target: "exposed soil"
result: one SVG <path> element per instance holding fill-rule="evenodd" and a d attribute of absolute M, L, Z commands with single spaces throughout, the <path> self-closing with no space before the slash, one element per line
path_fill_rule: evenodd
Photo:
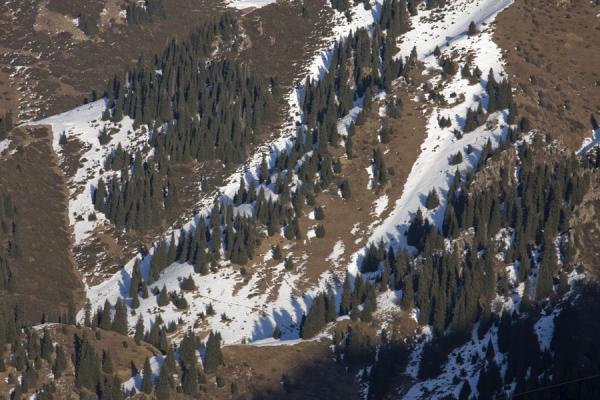
<path fill-rule="evenodd" d="M 275 3 L 248 13 L 243 17 L 243 23 L 248 39 L 241 54 L 242 58 L 247 60 L 254 65 L 257 72 L 267 78 L 275 77 L 281 86 L 280 91 L 285 94 L 291 89 L 292 85 L 305 76 L 305 66 L 311 60 L 315 50 L 323 41 L 323 39 L 331 35 L 331 18 L 333 14 L 329 8 L 325 7 L 326 1 L 322 0 L 307 0 L 303 2 L 295 1 L 287 3 Z"/>
<path fill-rule="evenodd" d="M 0 110 L 11 108 L 20 121 L 35 119 L 65 111 L 79 104 L 95 90 L 102 94 L 106 81 L 116 73 L 121 73 L 144 53 L 147 58 L 162 50 L 168 40 L 186 37 L 193 29 L 220 12 L 220 5 L 204 0 L 165 0 L 166 18 L 156 18 L 150 23 L 128 26 L 119 13 L 124 7 L 125 2 L 121 0 L 89 0 L 84 2 L 73 0 L 8 0 L 0 6 L 0 71 L 12 75 L 9 80 L 0 75 Z M 73 22 L 76 17 L 84 17 L 91 22 L 85 32 Z"/>
<path fill-rule="evenodd" d="M 15 276 L 15 290 L 2 295 L 3 301 L 18 301 L 24 308 L 26 317 L 35 322 L 39 321 L 44 312 L 47 316 L 56 316 L 58 312 L 66 312 L 69 302 L 81 307 L 83 299 L 83 288 L 80 277 L 75 268 L 70 254 L 71 236 L 66 213 L 67 207 L 67 198 L 64 179 L 51 145 L 51 134 L 46 127 L 14 129 L 10 136 L 11 146 L 0 159 L 0 168 L 3 172 L 0 177 L 0 186 L 12 194 L 18 208 L 17 222 L 20 234 L 19 241 L 23 256 L 10 262 Z"/>
<path fill-rule="evenodd" d="M 600 181 L 596 178 L 593 179 L 589 189 L 585 196 L 581 206 L 574 211 L 570 224 L 573 228 L 570 237 L 574 242 L 577 252 L 577 260 L 582 262 L 588 271 L 597 279 L 600 275 L 600 225 L 599 221 L 600 199 Z"/>
<path fill-rule="evenodd" d="M 590 118 L 593 113 L 600 118 L 600 44 L 600 18 L 596 17 L 600 11 L 600 7 L 592 5 L 591 1 L 565 0 L 516 0 L 514 4 L 501 13 L 496 19 L 495 42 L 505 50 L 506 67 L 516 92 L 516 99 L 522 115 L 530 119 L 533 127 L 552 134 L 573 149 L 579 149 L 584 138 L 591 135 L 592 129 Z"/>
<path fill-rule="evenodd" d="M 391 141 L 383 145 L 378 138 L 382 119 L 378 112 L 384 101 L 375 102 L 367 112 L 364 123 L 356 128 L 353 138 L 353 156 L 351 160 L 346 159 L 344 147 L 329 148 L 333 156 L 340 158 L 342 165 L 340 177 L 349 180 L 352 196 L 345 200 L 341 198 L 335 185 L 316 196 L 316 206 L 324 208 L 325 220 L 317 221 L 309 217 L 315 207 L 306 205 L 299 223 L 305 240 L 290 242 L 279 235 L 264 239 L 256 252 L 259 256 L 245 267 L 247 273 L 260 273 L 262 280 L 257 289 L 262 292 L 269 292 L 271 300 L 276 298 L 280 286 L 288 284 L 286 280 L 291 279 L 288 273 L 279 273 L 275 267 L 282 261 L 270 259 L 264 262 L 263 255 L 278 243 L 282 249 L 283 257 L 291 257 L 296 271 L 301 277 L 294 285 L 294 295 L 302 297 L 305 291 L 318 283 L 324 272 L 331 271 L 340 280 L 344 279 L 346 268 L 351 256 L 365 245 L 370 231 L 393 210 L 395 201 L 401 197 L 405 181 L 419 153 L 420 146 L 424 139 L 426 119 L 421 109 L 422 105 L 411 100 L 415 97 L 421 78 L 420 71 L 411 75 L 411 84 L 401 83 L 394 91 L 402 99 L 403 107 L 400 117 L 396 119 L 387 118 L 392 129 Z M 377 146 L 383 151 L 386 167 L 393 172 L 385 186 L 368 189 L 369 177 L 367 170 L 371 163 L 373 151 Z M 389 200 L 386 209 L 379 215 L 374 214 L 374 201 L 386 194 Z M 323 238 L 307 238 L 308 233 L 319 224 L 323 225 L 326 233 Z M 340 241 L 344 248 L 333 255 L 334 246 L 340 247 Z"/>
<path fill-rule="evenodd" d="M 219 389 L 214 385 L 208 385 L 208 398 L 233 399 L 358 399 L 358 388 L 353 374 L 346 373 L 345 368 L 333 361 L 329 346 L 330 341 L 321 341 L 305 342 L 292 346 L 254 347 L 256 346 L 230 346 L 223 349 L 225 364 L 217 373 L 226 379 L 226 387 Z M 232 395 L 230 389 L 231 382 L 235 382 L 240 394 Z M 289 384 L 281 385 L 284 373 L 289 380 Z"/>

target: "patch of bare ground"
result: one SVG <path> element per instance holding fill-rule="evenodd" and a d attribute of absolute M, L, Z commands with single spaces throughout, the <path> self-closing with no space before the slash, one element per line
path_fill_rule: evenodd
<path fill-rule="evenodd" d="M 297 80 L 305 76 L 307 65 L 314 55 L 316 49 L 323 43 L 323 38 L 331 36 L 331 25 L 332 12 L 324 0 L 305 0 L 307 1 L 278 2 L 253 11 L 245 15 L 243 19 L 243 24 L 247 38 L 241 56 L 252 64 L 258 73 L 268 78 L 275 77 L 283 87 L 280 91 L 286 93 Z"/>
<path fill-rule="evenodd" d="M 576 248 L 576 260 L 582 262 L 588 272 L 589 272 L 596 278 L 600 277 L 600 199 L 600 180 L 597 174 L 594 174 L 589 189 L 585 195 L 582 203 L 573 213 L 570 224 L 573 228 L 570 233 L 570 240 L 573 240 Z"/>
<path fill-rule="evenodd" d="M 77 335 L 83 339 L 87 340 L 101 356 L 103 350 L 110 350 L 114 373 L 124 381 L 131 377 L 132 367 L 132 362 L 138 370 L 142 370 L 145 358 L 154 356 L 161 353 L 151 345 L 142 341 L 138 344 L 131 338 L 112 331 L 103 330 L 98 328 L 94 331 L 84 327 L 78 327 L 70 325 L 56 324 L 50 324 L 49 329 L 52 338 L 54 342 L 60 344 L 68 354 L 72 354 L 75 349 L 74 337 Z"/>
<path fill-rule="evenodd" d="M 501 13 L 496 19 L 495 42 L 504 50 L 507 71 L 516 90 L 516 99 L 522 115 L 530 119 L 533 127 L 551 133 L 553 137 L 560 139 L 572 149 L 580 148 L 583 138 L 591 135 L 592 127 L 590 121 L 591 114 L 600 115 L 600 72 L 597 67 L 600 63 L 600 20 L 597 16 L 600 8 L 587 1 L 516 0 L 514 4 Z"/>
<path fill-rule="evenodd" d="M 397 94 L 402 99 L 403 109 L 399 119 L 386 118 L 392 131 L 389 143 L 380 143 L 378 136 L 383 121 L 378 112 L 382 102 L 377 102 L 367 111 L 365 122 L 356 128 L 353 138 L 353 156 L 350 160 L 345 157 L 343 148 L 331 149 L 332 154 L 340 158 L 342 165 L 341 176 L 350 183 L 351 195 L 349 199 L 342 199 L 336 189 L 326 190 L 317 196 L 316 203 L 324 209 L 325 219 L 321 221 L 310 219 L 308 215 L 312 208 L 306 207 L 304 216 L 300 221 L 301 229 L 305 234 L 321 223 L 325 229 L 325 236 L 321 238 L 314 238 L 296 244 L 288 252 L 302 259 L 303 283 L 299 286 L 300 291 L 315 284 L 324 272 L 329 271 L 341 273 L 339 278 L 343 280 L 345 269 L 352 255 L 366 245 L 366 240 L 374 228 L 387 217 L 394 207 L 395 200 L 401 197 L 406 179 L 418 155 L 425 132 L 425 119 L 420 109 L 420 105 L 411 101 L 416 92 L 416 85 L 397 87 Z M 384 186 L 368 189 L 369 179 L 367 168 L 371 165 L 374 148 L 381 148 L 388 174 L 388 181 Z M 387 207 L 377 216 L 374 203 L 385 196 L 388 200 Z M 334 252 L 336 245 L 339 250 L 343 244 L 343 251 Z"/>
<path fill-rule="evenodd" d="M 152 346 L 144 342 L 137 344 L 130 338 L 111 331 L 106 331 L 99 329 L 93 331 L 87 328 L 60 324 L 47 324 L 39 326 L 38 333 L 42 337 L 44 329 L 48 331 L 54 343 L 60 345 L 64 349 L 67 361 L 67 368 L 59 379 L 52 380 L 56 385 L 56 391 L 53 398 L 62 399 L 79 399 L 79 395 L 75 391 L 75 371 L 72 361 L 75 351 L 75 337 L 77 336 L 88 341 L 94 348 L 101 358 L 104 351 L 110 351 L 113 371 L 123 382 L 131 378 L 133 369 L 142 370 L 145 358 L 160 354 L 160 352 Z M 51 366 L 45 361 L 39 360 L 40 371 L 38 371 L 37 388 L 50 381 L 51 373 Z M 11 373 L 18 377 L 19 374 L 12 365 L 8 365 L 6 371 L 0 373 L 0 393 L 8 393 L 10 388 L 15 385 L 7 385 L 6 379 Z M 34 393 L 34 388 L 29 388 L 27 398 Z"/>
<path fill-rule="evenodd" d="M 347 372 L 343 366 L 334 362 L 330 348 L 330 340 L 304 342 L 291 346 L 258 347 L 254 346 L 228 346 L 223 349 L 225 365 L 218 370 L 216 375 L 225 378 L 226 385 L 220 389 L 214 384 L 207 385 L 207 398 L 228 399 L 358 399 L 358 387 L 353 374 Z M 238 393 L 232 395 L 230 387 L 234 381 Z M 209 376 L 209 383 L 215 378 Z"/>
<path fill-rule="evenodd" d="M 82 168 L 81 157 L 83 150 L 83 143 L 75 137 L 68 139 L 66 144 L 62 145 L 62 155 L 60 165 L 67 179 L 70 179 L 74 177 L 81 166 Z M 56 134 L 61 134 L 57 132 Z"/>
<path fill-rule="evenodd" d="M 4 115 L 8 111 L 17 109 L 18 104 L 16 91 L 9 84 L 9 74 L 7 69 L 0 69 L 0 115 Z"/>
<path fill-rule="evenodd" d="M 24 308 L 26 317 L 33 322 L 39 321 L 42 315 L 55 316 L 60 312 L 66 312 L 70 303 L 79 307 L 83 301 L 83 287 L 71 257 L 71 235 L 66 213 L 67 205 L 67 196 L 64 178 L 51 145 L 51 134 L 46 127 L 27 127 L 14 129 L 9 136 L 12 142 L 9 152 L 0 159 L 0 168 L 3 172 L 0 177 L 0 185 L 12 195 L 18 208 L 17 222 L 20 236 L 19 240 L 22 256 L 11 262 L 12 270 L 15 277 L 15 291 L 2 293 L 2 302 L 19 302 Z"/>
<path fill-rule="evenodd" d="M 116 73 L 120 73 L 137 60 L 142 53 L 149 57 L 162 50 L 168 40 L 186 37 L 195 28 L 224 10 L 220 4 L 203 0 L 194 1 L 182 0 L 165 0 L 166 18 L 154 18 L 152 22 L 135 25 L 125 24 L 120 14 L 126 3 L 121 0 L 91 0 L 83 2 L 74 0 L 7 0 L 0 5 L 0 69 L 12 76 L 10 80 L 0 84 L 0 94 L 10 88 L 18 93 L 18 104 L 16 109 L 3 98 L 0 99 L 0 109 L 10 106 L 21 121 L 40 118 L 70 109 L 78 105 L 94 90 L 102 92 L 107 81 Z M 72 21 L 78 17 L 86 18 L 86 28 L 79 27 Z"/>
<path fill-rule="evenodd" d="M 39 7 L 34 27 L 35 32 L 43 32 L 53 36 L 63 32 L 70 34 L 75 41 L 83 41 L 88 39 L 84 32 L 79 29 L 74 18 L 48 9 L 43 2 Z"/>

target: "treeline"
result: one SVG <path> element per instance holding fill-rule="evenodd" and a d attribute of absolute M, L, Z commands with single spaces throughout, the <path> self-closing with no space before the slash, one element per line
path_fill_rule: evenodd
<path fill-rule="evenodd" d="M 142 4 L 136 0 L 131 4 L 127 5 L 126 12 L 126 20 L 128 24 L 140 24 L 150 22 L 156 18 L 165 18 L 165 13 L 164 0 L 143 0 Z"/>
<path fill-rule="evenodd" d="M 13 112 L 9 111 L 2 115 L 0 117 L 0 141 L 6 139 L 8 132 L 12 129 L 13 125 L 13 120 L 12 113 Z"/>
<path fill-rule="evenodd" d="M 251 176 L 242 177 L 240 187 L 233 199 L 215 203 L 210 214 L 198 216 L 198 224 L 189 230 L 180 232 L 176 241 L 173 237 L 157 243 L 151 263 L 151 274 L 143 279 L 152 282 L 158 279 L 160 272 L 174 261 L 194 263 L 196 273 L 208 273 L 221 257 L 236 264 L 244 264 L 253 258 L 255 250 L 259 243 L 260 231 L 266 228 L 268 235 L 282 233 L 289 240 L 298 240 L 304 238 L 305 233 L 301 231 L 298 219 L 305 207 L 315 205 L 315 196 L 323 190 L 339 191 L 344 199 L 351 195 L 349 182 L 336 176 L 341 172 L 341 163 L 330 154 L 329 146 L 340 147 L 341 138 L 337 130 L 337 119 L 347 113 L 358 99 L 364 99 L 364 106 L 368 107 L 373 95 L 407 71 L 402 60 L 393 60 L 391 56 L 397 52 L 394 42 L 389 35 L 385 37 L 377 29 L 372 37 L 364 30 L 359 30 L 352 36 L 335 47 L 333 61 L 326 76 L 319 82 L 307 81 L 303 101 L 305 127 L 299 127 L 293 145 L 285 151 L 272 155 L 270 164 L 265 158 L 257 168 L 255 179 Z M 244 206 L 252 212 L 238 212 Z M 325 236 L 325 230 L 320 229 L 318 237 Z M 377 161 L 381 158 L 381 154 L 376 154 Z M 351 136 L 344 139 L 351 142 Z"/>
<path fill-rule="evenodd" d="M 121 172 L 106 180 L 99 179 L 93 198 L 95 209 L 105 214 L 108 219 L 118 227 L 124 227 L 130 229 L 144 229 L 159 225 L 164 215 L 168 215 L 174 211 L 178 202 L 177 189 L 167 167 L 162 167 L 155 162 L 153 158 L 146 160 L 139 151 L 134 155 L 124 150 L 119 146 L 113 154 L 108 156 L 105 162 L 105 169 Z"/>
<path fill-rule="evenodd" d="M 145 124 L 151 129 L 150 147 L 153 155 L 145 159 L 140 153 L 134 155 L 119 147 L 105 161 L 105 169 L 121 172 L 107 182 L 100 181 L 94 195 L 95 208 L 104 213 L 115 225 L 132 229 L 145 229 L 159 224 L 177 204 L 177 187 L 170 177 L 170 166 L 174 163 L 187 163 L 192 161 L 219 160 L 226 165 L 244 160 L 248 148 L 254 142 L 256 133 L 264 124 L 271 95 L 268 90 L 274 83 L 267 84 L 256 78 L 246 66 L 226 58 L 210 60 L 218 37 L 222 43 L 229 43 L 235 35 L 237 24 L 235 17 L 227 14 L 218 19 L 204 25 L 182 42 L 171 41 L 160 56 L 155 56 L 151 64 L 142 60 L 125 75 L 114 77 L 108 84 L 105 94 L 107 105 L 102 118 L 117 123 L 126 115 L 132 118 L 137 126 Z M 111 132 L 105 129 L 99 136 L 100 143 L 109 143 Z"/>
<path fill-rule="evenodd" d="M 112 355 L 114 348 L 102 348 L 100 342 L 108 329 L 123 335 L 127 334 L 127 310 L 119 299 L 113 308 L 108 303 L 92 317 L 89 306 L 86 306 L 84 327 L 77 326 L 71 345 L 62 346 L 63 341 L 53 336 L 67 334 L 66 326 L 50 325 L 39 330 L 24 322 L 22 308 L 3 305 L 0 309 L 0 374 L 5 374 L 7 384 L 11 394 L 7 399 L 18 399 L 35 394 L 35 398 L 44 400 L 59 399 L 66 385 L 73 385 L 73 391 L 83 398 L 93 399 L 119 400 L 135 396 L 139 388 L 124 390 L 122 381 L 117 375 L 117 369 L 124 367 L 115 365 Z M 208 383 L 207 374 L 215 374 L 219 388 L 225 385 L 225 377 L 219 375 L 219 368 L 224 362 L 221 346 L 222 338 L 218 332 L 211 332 L 204 342 L 189 330 L 177 346 L 171 344 L 166 334 L 174 331 L 174 324 L 166 328 L 159 315 L 152 324 L 149 331 L 145 331 L 141 318 L 136 325 L 134 338 L 138 347 L 143 340 L 161 350 L 163 361 L 158 377 L 154 377 L 147 357 L 143 365 L 130 364 L 132 377 L 141 376 L 141 392 L 162 400 L 167 400 L 181 393 L 196 398 Z M 64 324 L 76 325 L 75 316 L 70 312 L 58 320 Z M 198 350 L 203 352 L 202 365 L 197 355 Z M 132 346 L 123 341 L 124 349 Z"/>
<path fill-rule="evenodd" d="M 146 359 L 141 370 L 133 369 L 132 376 L 142 373 L 141 392 L 148 394 L 153 394 L 160 399 L 167 399 L 177 391 L 191 396 L 198 395 L 201 386 L 207 384 L 205 373 L 215 373 L 224 362 L 221 346 L 222 340 L 220 333 L 212 331 L 204 343 L 191 330 L 185 333 L 178 347 L 170 343 L 168 336 L 178 328 L 177 324 L 172 323 L 167 326 L 159 315 L 152 323 L 149 330 L 145 329 L 144 323 L 141 314 L 133 330 L 133 337 L 138 346 L 143 341 L 154 346 L 159 349 L 165 358 L 159 373 L 158 380 L 154 379 L 150 367 L 149 359 Z M 126 336 L 130 330 L 127 321 L 127 309 L 123 300 L 119 298 L 113 307 L 108 301 L 92 315 L 92 311 L 88 302 L 84 308 L 84 326 L 96 331 L 100 329 L 113 331 Z M 98 385 L 98 372 L 104 365 L 98 356 L 91 366 L 84 374 L 87 378 L 83 380 L 93 385 Z M 204 350 L 203 368 L 199 363 L 195 353 L 200 350 Z M 136 283 L 132 283 L 131 290 L 141 281 L 137 280 Z M 174 375 L 178 377 L 179 383 L 172 379 Z M 179 356 L 179 360 L 175 357 L 176 351 Z M 218 377 L 219 382 L 224 379 Z"/>
<path fill-rule="evenodd" d="M 225 43 L 229 43 L 237 29 L 237 20 L 227 13 L 218 20 L 205 24 L 182 42 L 171 41 L 161 55 L 156 55 L 150 66 L 142 60 L 124 76 L 115 76 L 109 83 L 105 93 L 108 103 L 104 118 L 119 122 L 125 114 L 132 118 L 136 125 L 147 124 L 152 128 L 153 136 L 150 144 L 155 148 L 159 162 L 166 159 L 177 162 L 196 160 L 219 159 L 227 163 L 242 160 L 247 146 L 253 140 L 254 132 L 264 120 L 269 95 L 267 85 L 257 79 L 248 68 L 239 62 L 225 59 L 209 60 L 215 46 L 215 40 L 218 36 Z"/>
<path fill-rule="evenodd" d="M 418 14 L 418 8 L 421 3 L 424 3 L 427 9 L 430 9 L 442 7 L 446 4 L 446 0 L 397 0 L 384 2 L 384 13 L 390 13 L 392 18 L 400 20 L 407 20 L 408 16 L 404 13 L 408 11 L 409 15 L 413 16 Z M 353 18 L 349 11 L 353 5 L 363 3 L 364 8 L 368 10 L 371 6 L 369 0 L 357 0 L 353 1 L 345 0 L 331 0 L 331 7 L 346 14 L 349 19 Z M 382 25 L 386 29 L 390 27 L 383 24 Z M 395 34 L 400 33 L 397 31 L 391 31 Z"/>

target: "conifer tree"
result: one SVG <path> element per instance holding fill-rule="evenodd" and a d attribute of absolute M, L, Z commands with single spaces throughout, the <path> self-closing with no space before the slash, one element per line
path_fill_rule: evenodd
<path fill-rule="evenodd" d="M 157 304 L 159 307 L 163 307 L 169 304 L 169 296 L 167 292 L 166 287 L 167 286 L 163 285 L 162 289 L 161 289 L 157 299 Z"/>
<path fill-rule="evenodd" d="M 468 36 L 473 36 L 477 34 L 478 33 L 477 28 L 474 22 L 475 21 L 471 21 L 468 28 Z"/>
<path fill-rule="evenodd" d="M 128 330 L 127 315 L 127 311 L 123 301 L 120 297 L 115 304 L 115 314 L 114 319 L 112 323 L 112 330 L 123 335 L 127 335 Z"/>
<path fill-rule="evenodd" d="M 110 330 L 112 325 L 111 305 L 110 304 L 106 299 L 102 310 L 100 311 L 99 315 L 99 327 L 102 329 L 106 330 Z"/>
<path fill-rule="evenodd" d="M 431 210 L 436 208 L 438 207 L 440 203 L 438 195 L 436 190 L 435 189 L 431 189 L 431 190 L 428 194 L 425 205 L 427 209 Z"/>
<path fill-rule="evenodd" d="M 170 379 L 168 371 L 164 363 L 160 370 L 158 382 L 156 389 L 155 395 L 157 400 L 169 400 L 171 393 L 170 383 Z"/>
<path fill-rule="evenodd" d="M 67 367 L 67 360 L 62 346 L 56 345 L 56 357 L 53 364 L 52 369 L 53 375 L 54 373 L 55 378 L 60 378 Z"/>
<path fill-rule="evenodd" d="M 153 381 L 152 372 L 150 364 L 149 359 L 148 357 L 145 358 L 142 374 L 141 389 L 143 393 L 149 394 L 152 392 L 153 388 Z"/>
<path fill-rule="evenodd" d="M 206 350 L 204 366 L 205 371 L 209 373 L 216 371 L 217 367 L 224 364 L 223 357 L 221 350 L 221 337 L 219 333 L 211 331 L 207 340 L 206 345 Z"/>
<path fill-rule="evenodd" d="M 275 339 L 280 339 L 282 334 L 282 333 L 278 325 L 276 325 L 274 329 L 274 331 L 272 337 Z"/>

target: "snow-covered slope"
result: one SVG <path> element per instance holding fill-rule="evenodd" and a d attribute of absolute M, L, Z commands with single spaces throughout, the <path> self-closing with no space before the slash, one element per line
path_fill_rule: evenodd
<path fill-rule="evenodd" d="M 489 139 L 496 145 L 508 128 L 506 121 L 507 112 L 498 112 L 489 116 L 488 123 L 457 140 L 453 132 L 455 128 L 461 130 L 468 109 L 477 107 L 480 101 L 487 107 L 486 81 L 472 85 L 458 73 L 444 86 L 442 93 L 446 99 L 465 97 L 465 101 L 446 107 L 432 106 L 428 118 L 426 139 L 421 147 L 421 152 L 408 177 L 401 198 L 396 200 L 395 207 L 388 217 L 374 231 L 368 242 L 390 241 L 401 247 L 407 247 L 405 233 L 411 218 L 418 208 L 424 208 L 424 200 L 431 189 L 436 189 L 440 195 L 441 206 L 436 208 L 433 213 L 425 211 L 424 215 L 429 217 L 437 226 L 441 225 L 445 209 L 445 192 L 457 168 L 464 172 L 476 165 L 481 149 Z M 503 61 L 501 51 L 493 41 L 491 24 L 498 13 L 513 2 L 510 0 L 462 0 L 454 2 L 443 11 L 445 16 L 442 20 L 431 18 L 431 11 L 423 10 L 413 20 L 413 29 L 404 35 L 400 45 L 399 57 L 406 57 L 415 46 L 420 60 L 424 63 L 427 71 L 440 69 L 437 58 L 432 54 L 437 45 L 445 56 L 456 55 L 464 61 L 467 55 L 473 56 L 471 65 L 479 67 L 485 77 L 492 68 L 497 79 L 504 75 Z M 451 156 L 471 145 L 474 151 L 463 159 L 459 165 L 450 165 Z M 474 37 L 467 36 L 468 27 L 473 20 L 482 32 Z M 441 128 L 438 123 L 439 117 L 450 117 L 452 127 Z M 357 273 L 357 253 L 349 267 L 350 272 Z M 439 74 L 429 80 L 435 86 L 439 81 Z"/>
<path fill-rule="evenodd" d="M 298 338 L 297 324 L 316 293 L 326 286 L 337 292 L 340 280 L 330 273 L 324 274 L 314 288 L 301 294 L 295 293 L 298 275 L 284 270 L 281 264 L 271 278 L 282 282 L 270 295 L 259 291 L 259 285 L 271 284 L 258 272 L 246 283 L 240 274 L 226 268 L 207 276 L 194 276 L 198 291 L 184 294 L 191 308 L 183 312 L 175 310 L 173 304 L 158 310 L 154 297 L 142 301 L 136 313 L 142 315 L 148 328 L 159 312 L 165 322 L 181 320 L 188 327 L 195 326 L 221 330 L 225 343 L 260 340 L 270 337 L 276 323 L 282 330 L 284 339 Z M 447 180 L 456 168 L 449 165 L 449 156 L 471 144 L 475 150 L 459 167 L 465 169 L 476 163 L 479 150 L 490 137 L 495 143 L 505 130 L 505 113 L 496 113 L 490 116 L 490 128 L 483 126 L 457 141 L 451 128 L 440 129 L 437 122 L 438 116 L 450 116 L 454 127 L 460 127 L 467 108 L 473 107 L 482 97 L 485 105 L 485 84 L 470 85 L 458 73 L 442 91 L 450 99 L 452 93 L 465 96 L 465 102 L 444 108 L 428 105 L 427 137 L 422 146 L 422 151 L 409 176 L 401 199 L 380 198 L 374 207 L 374 213 L 379 215 L 390 202 L 395 201 L 395 209 L 373 233 L 370 239 L 386 238 L 405 245 L 402 233 L 410 216 L 420 205 L 424 194 L 434 187 L 440 189 L 442 195 L 447 186 Z M 403 37 L 399 56 L 407 56 L 414 45 L 429 71 L 439 68 L 431 52 L 437 44 L 445 54 L 459 53 L 462 58 L 471 52 L 474 56 L 472 63 L 485 72 L 492 67 L 498 77 L 503 73 L 501 53 L 491 39 L 491 32 L 486 29 L 500 10 L 511 3 L 507 0 L 460 0 L 447 7 L 443 21 L 430 20 L 430 12 L 423 10 L 412 21 L 414 29 Z M 39 122 L 53 126 L 55 150 L 60 154 L 59 134 L 64 131 L 71 137 L 75 137 L 86 145 L 85 162 L 72 180 L 70 213 L 78 241 L 83 240 L 97 222 L 76 220 L 76 215 L 85 216 L 93 210 L 91 191 L 100 176 L 100 161 L 120 142 L 124 147 L 134 146 L 145 137 L 132 134 L 131 121 L 126 119 L 108 146 L 98 146 L 98 135 L 103 123 L 99 122 L 104 104 L 100 101 Z M 241 176 L 255 175 L 264 154 L 272 156 L 289 147 L 295 134 L 296 124 L 302 117 L 300 102 L 304 88 L 299 84 L 288 96 L 289 122 L 274 139 L 259 148 L 247 163 L 232 175 L 218 191 L 218 197 L 231 199 L 238 190 Z M 351 22 L 337 12 L 334 34 L 307 65 L 307 77 L 320 80 L 329 65 L 333 44 L 359 28 L 370 26 L 380 13 L 381 3 L 373 0 L 371 10 L 365 10 L 361 3 L 353 9 Z M 126 297 L 132 267 L 135 260 L 131 260 L 121 271 L 101 284 L 88 289 L 87 296 L 94 311 L 107 300 L 113 305 L 119 297 Z M 172 264 L 151 287 L 178 289 L 178 280 L 188 276 L 194 270 L 190 264 Z M 339 122 L 341 134 L 361 109 L 358 103 L 347 118 Z M 207 214 L 214 201 L 214 195 L 207 195 L 198 208 L 200 213 Z M 484 32 L 474 37 L 467 37 L 466 32 L 472 18 Z M 199 314 L 204 312 L 209 302 L 215 308 L 215 315 L 207 317 L 205 321 L 198 321 Z M 347 267 L 350 273 L 357 274 L 358 252 Z M 441 206 L 432 218 L 439 223 L 443 210 Z M 147 270 L 149 259 L 142 262 L 143 274 Z M 130 326 L 134 325 L 137 316 L 130 315 Z M 335 248 L 329 261 L 336 264 Z M 188 228 L 197 222 L 194 218 L 187 223 Z M 433 76 L 432 83 L 437 83 L 439 78 Z"/>
<path fill-rule="evenodd" d="M 80 164 L 74 176 L 68 177 L 69 195 L 69 219 L 74 231 L 76 244 L 87 238 L 95 227 L 103 223 L 106 219 L 103 214 L 94 210 L 92 196 L 100 177 L 106 174 L 103 163 L 107 156 L 113 152 L 119 144 L 125 149 L 134 148 L 148 141 L 148 137 L 139 131 L 135 132 L 132 119 L 126 116 L 116 125 L 108 121 L 102 121 L 102 114 L 106 107 L 104 100 L 99 100 L 57 115 L 31 123 L 37 125 L 50 125 L 53 135 L 53 148 L 63 163 L 65 161 L 63 147 L 59 142 L 62 134 L 66 135 L 67 140 L 78 140 L 81 144 L 83 151 L 79 159 Z M 99 138 L 101 131 L 105 128 L 110 131 L 114 130 L 109 143 L 105 145 L 101 144 Z M 96 213 L 96 219 L 88 220 L 88 215 Z"/>
<path fill-rule="evenodd" d="M 181 318 L 185 326 L 193 327 L 200 312 L 204 312 L 210 302 L 217 313 L 207 318 L 209 328 L 221 331 L 224 343 L 235 343 L 265 339 L 272 336 L 274 325 L 278 325 L 283 333 L 283 339 L 294 339 L 298 337 L 298 324 L 302 315 L 310 305 L 314 296 L 323 286 L 335 288 L 340 284 L 330 273 L 322 276 L 319 284 L 301 296 L 293 294 L 298 276 L 283 270 L 283 264 L 277 268 L 275 279 L 282 283 L 274 289 L 275 295 L 268 300 L 268 294 L 258 294 L 260 284 L 271 285 L 257 272 L 249 282 L 242 283 L 243 277 L 225 268 L 216 273 L 204 277 L 193 276 L 199 289 L 196 293 L 185 295 L 191 308 L 182 314 L 168 306 L 161 310 L 156 309 L 154 296 L 142 302 L 136 313 L 143 315 L 147 328 L 160 311 L 164 322 L 177 321 Z M 298 85 L 287 95 L 289 120 L 274 139 L 259 147 L 255 153 L 248 161 L 226 180 L 225 184 L 213 195 L 207 195 L 198 207 L 199 213 L 207 215 L 210 211 L 216 195 L 222 199 L 232 199 L 239 188 L 241 176 L 245 176 L 247 182 L 251 175 L 255 178 L 264 154 L 271 163 L 275 156 L 290 147 L 296 132 L 297 121 L 301 121 L 302 115 L 300 100 L 303 94 L 303 85 Z M 333 45 L 358 29 L 371 26 L 380 13 L 381 5 L 379 1 L 373 1 L 371 9 L 366 11 L 362 3 L 354 8 L 351 22 L 342 14 L 336 12 L 334 35 L 324 40 L 325 44 L 306 65 L 307 77 L 316 81 L 324 75 L 330 62 Z M 126 297 L 127 290 L 134 258 L 122 270 L 101 284 L 89 288 L 87 295 L 93 310 L 103 305 L 107 299 L 113 305 L 119 297 Z M 178 288 L 178 280 L 188 276 L 193 269 L 189 264 L 174 264 L 167 269 L 153 286 L 160 288 L 165 284 L 168 290 Z M 138 317 L 130 315 L 129 325 L 134 325 Z M 350 119 L 354 118 L 360 109 L 358 107 L 351 112 Z M 184 225 L 188 228 L 196 224 L 196 218 Z M 141 266 L 148 269 L 147 258 Z M 228 318 L 220 318 L 223 312 Z M 83 318 L 83 311 L 78 316 Z"/>

